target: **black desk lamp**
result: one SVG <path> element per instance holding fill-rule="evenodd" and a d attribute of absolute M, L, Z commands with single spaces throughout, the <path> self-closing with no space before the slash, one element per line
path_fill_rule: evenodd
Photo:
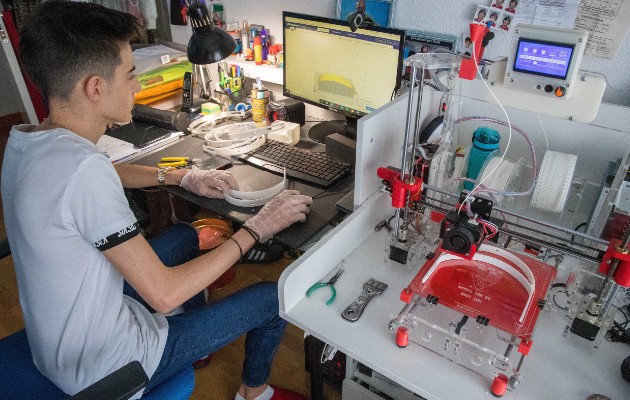
<path fill-rule="evenodd" d="M 200 85 L 201 89 L 200 93 L 200 97 L 207 99 L 211 98 L 210 77 L 208 65 L 223 60 L 233 53 L 236 47 L 236 42 L 229 34 L 222 29 L 214 25 L 211 14 L 205 4 L 195 0 L 187 0 L 189 17 L 193 31 L 193 33 L 189 41 L 187 51 L 187 56 L 189 60 L 194 66 L 195 83 Z M 192 105 L 192 90 L 190 94 Z"/>

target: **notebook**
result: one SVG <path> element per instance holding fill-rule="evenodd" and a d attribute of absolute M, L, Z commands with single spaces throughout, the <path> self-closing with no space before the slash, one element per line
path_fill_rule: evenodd
<path fill-rule="evenodd" d="M 132 143 L 135 148 L 142 148 L 148 146 L 171 135 L 172 131 L 167 129 L 139 122 L 132 122 L 114 129 L 106 131 L 106 135 Z"/>

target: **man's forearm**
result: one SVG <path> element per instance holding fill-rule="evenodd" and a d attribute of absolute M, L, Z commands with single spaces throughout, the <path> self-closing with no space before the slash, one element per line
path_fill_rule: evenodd
<path fill-rule="evenodd" d="M 159 185 L 157 178 L 157 168 L 153 167 L 125 164 L 119 164 L 114 166 L 125 188 L 141 188 Z M 165 173 L 165 183 L 168 185 L 179 185 L 183 177 L 188 170 L 186 169 L 174 169 Z"/>

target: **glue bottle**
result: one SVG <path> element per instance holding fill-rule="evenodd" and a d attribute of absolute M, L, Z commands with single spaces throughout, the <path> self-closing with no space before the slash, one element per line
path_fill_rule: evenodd
<path fill-rule="evenodd" d="M 261 38 L 257 36 L 257 37 L 254 38 L 254 60 L 256 65 L 261 65 L 262 63 L 262 51 Z"/>

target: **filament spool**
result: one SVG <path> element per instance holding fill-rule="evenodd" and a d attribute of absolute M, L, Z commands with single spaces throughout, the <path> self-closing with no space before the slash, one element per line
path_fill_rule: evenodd
<path fill-rule="evenodd" d="M 569 194 L 571 184 L 573 175 L 577 161 L 576 155 L 547 150 L 545 153 L 538 177 L 535 189 L 530 204 L 532 208 L 554 213 L 560 213 L 563 209 Z"/>

